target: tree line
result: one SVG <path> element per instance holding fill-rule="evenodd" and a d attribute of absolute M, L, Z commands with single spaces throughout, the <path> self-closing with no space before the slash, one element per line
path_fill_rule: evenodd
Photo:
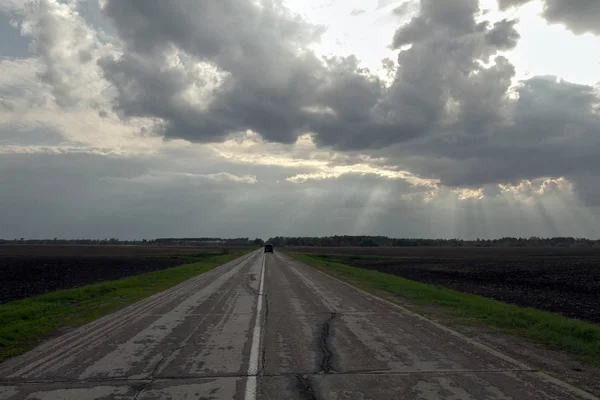
<path fill-rule="evenodd" d="M 61 239 L 57 238 L 49 239 L 33 239 L 17 238 L 10 240 L 0 239 L 0 244 L 30 244 L 79 245 L 167 245 L 190 246 L 262 246 L 265 242 L 259 238 L 255 239 L 245 238 L 217 238 L 204 237 L 200 238 L 165 238 L 132 240 L 124 240 L 116 238 L 94 239 Z"/>
<path fill-rule="evenodd" d="M 527 238 L 507 237 L 495 239 L 478 239 L 474 240 L 452 239 L 397 238 L 392 238 L 384 236 L 366 236 L 362 235 L 354 236 L 345 235 L 337 236 L 321 237 L 285 237 L 279 236 L 270 238 L 267 242 L 277 246 L 306 246 L 329 247 L 418 247 L 422 246 L 455 247 L 463 246 L 468 247 L 600 247 L 600 240 L 595 240 L 583 238 L 563 237 L 554 237 L 550 238 L 532 237 Z"/>
<path fill-rule="evenodd" d="M 291 246 L 340 247 L 420 247 L 424 246 L 453 247 L 463 246 L 468 247 L 600 247 L 600 240 L 595 240 L 583 238 L 563 237 L 542 238 L 533 236 L 528 238 L 506 237 L 495 239 L 478 239 L 474 240 L 450 239 L 400 238 L 392 238 L 385 236 L 347 235 L 337 235 L 321 237 L 289 237 L 279 236 L 268 238 L 267 242 L 279 247 Z M 185 238 L 164 238 L 133 240 L 123 240 L 116 238 L 94 239 L 27 239 L 23 238 L 7 239 L 0 239 L 0 244 L 48 244 L 105 245 L 161 245 L 192 246 L 261 246 L 266 243 L 260 238 L 250 239 L 252 238 L 183 237 Z"/>

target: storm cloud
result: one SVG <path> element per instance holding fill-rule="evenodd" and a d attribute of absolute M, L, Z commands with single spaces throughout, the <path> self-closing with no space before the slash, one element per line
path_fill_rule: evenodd
<path fill-rule="evenodd" d="M 440 179 L 442 185 L 470 187 L 492 183 L 513 182 L 545 176 L 567 176 L 576 181 L 579 174 L 589 171 L 600 171 L 600 165 L 595 154 L 599 144 L 600 122 L 598 89 L 591 86 L 570 83 L 553 76 L 534 77 L 514 85 L 515 68 L 507 58 L 495 54 L 498 49 L 509 49 L 515 46 L 519 37 L 514 21 L 504 19 L 492 25 L 485 22 L 476 22 L 479 2 L 473 1 L 452 2 L 452 7 L 446 3 L 423 1 L 420 15 L 399 29 L 394 36 L 394 45 L 399 48 L 410 45 L 410 49 L 400 52 L 398 59 L 398 74 L 389 91 L 397 93 L 397 105 L 412 91 L 420 96 L 421 102 L 411 97 L 406 104 L 420 107 L 410 115 L 424 114 L 423 137 L 382 152 L 422 175 Z M 487 67 L 482 65 L 493 60 L 492 65 Z"/>
<path fill-rule="evenodd" d="M 10 9 L 11 32 L 20 34 L 20 44 L 28 43 L 32 56 L 22 52 L 0 59 L 0 157 L 3 221 L 0 236 L 107 236 L 136 237 L 198 235 L 214 236 L 349 233 L 400 236 L 491 237 L 501 235 L 596 234 L 592 222 L 598 221 L 600 158 L 600 87 L 567 81 L 553 75 L 524 75 L 512 53 L 522 39 L 518 12 L 488 14 L 477 0 L 401 2 L 383 1 L 348 19 L 367 19 L 376 11 L 389 13 L 388 21 L 395 21 L 385 41 L 368 44 L 387 48 L 393 55 L 383 60 L 385 73 L 366 67 L 359 54 L 340 51 L 330 54 L 321 47 L 328 28 L 303 17 L 288 1 L 209 0 L 107 0 L 94 5 L 73 1 L 40 0 L 23 6 L 12 0 L 0 0 L 0 12 Z M 595 32 L 595 6 L 545 0 L 543 18 L 568 26 L 574 33 Z M 523 5 L 525 0 L 499 0 L 502 9 Z"/>
<path fill-rule="evenodd" d="M 498 58 L 495 66 L 485 69 L 479 61 L 488 61 L 499 51 L 513 48 L 519 36 L 512 21 L 505 20 L 492 24 L 474 22 L 479 9 L 477 0 L 453 2 L 451 6 L 439 2 L 423 1 L 420 14 L 396 33 L 393 42 L 395 48 L 412 43 L 412 49 L 400 52 L 395 82 L 387 88 L 377 76 L 362 68 L 355 56 L 321 59 L 305 48 L 318 40 L 323 29 L 300 20 L 278 3 L 266 2 L 260 6 L 254 2 L 229 0 L 222 2 L 177 1 L 168 5 L 155 1 L 108 1 L 105 11 L 112 19 L 125 45 L 123 55 L 102 58 L 99 62 L 106 77 L 118 90 L 116 109 L 126 116 L 159 117 L 164 135 L 200 142 L 218 141 L 232 133 L 248 130 L 256 131 L 269 141 L 293 143 L 300 134 L 314 133 L 319 144 L 339 149 L 357 149 L 376 148 L 409 140 L 448 128 L 447 121 L 458 116 L 469 130 L 485 129 L 499 119 L 513 69 L 504 58 Z M 482 92 L 486 94 L 485 102 L 474 98 Z M 457 109 L 447 109 L 450 102 L 457 104 Z M 490 88 L 479 88 L 490 81 Z"/>

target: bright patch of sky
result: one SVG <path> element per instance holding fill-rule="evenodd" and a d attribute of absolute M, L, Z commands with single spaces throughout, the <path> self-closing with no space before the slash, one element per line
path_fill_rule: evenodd
<path fill-rule="evenodd" d="M 356 55 L 364 67 L 385 77 L 385 72 L 380 61 L 385 58 L 397 59 L 397 52 L 389 48 L 395 30 L 418 12 L 418 3 L 412 0 L 407 1 L 355 0 L 285 0 L 288 7 L 313 23 L 327 27 L 321 41 L 313 48 L 321 55 Z M 498 11 L 497 0 L 480 0 L 481 9 L 487 11 L 486 18 L 495 21 L 505 18 L 519 18 L 517 29 L 521 36 L 517 48 L 505 55 L 514 63 L 517 70 L 517 79 L 525 79 L 538 75 L 556 75 L 567 81 L 583 84 L 600 84 L 600 37 L 589 34 L 575 35 L 561 25 L 551 25 L 540 15 L 543 7 L 541 1 L 535 1 L 517 9 L 504 12 Z M 403 7 L 405 14 L 393 13 L 398 7 Z"/>
<path fill-rule="evenodd" d="M 286 3 L 289 8 L 311 22 L 325 27 L 326 31 L 321 38 L 321 42 L 312 48 L 319 54 L 326 56 L 346 56 L 354 54 L 361 62 L 361 66 L 369 68 L 372 72 L 376 72 L 385 77 L 385 71 L 382 67 L 382 60 L 386 58 L 396 59 L 397 53 L 389 48 L 394 33 L 398 26 L 410 20 L 413 14 L 399 15 L 394 14 L 393 10 L 402 5 L 405 1 L 351 0 L 287 0 Z M 413 10 L 418 12 L 418 6 L 414 6 Z"/>
<path fill-rule="evenodd" d="M 550 25 L 539 15 L 542 10 L 542 2 L 536 1 L 519 8 L 517 16 L 520 21 L 516 28 L 520 34 L 521 38 L 516 48 L 509 56 L 517 68 L 517 73 L 524 77 L 529 77 L 537 75 L 556 75 L 567 81 L 589 85 L 600 84 L 600 37 L 590 34 L 576 35 L 569 31 L 562 25 L 554 24 Z"/>

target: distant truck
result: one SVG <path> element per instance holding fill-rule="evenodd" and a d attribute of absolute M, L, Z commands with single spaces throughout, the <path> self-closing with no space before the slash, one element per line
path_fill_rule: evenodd
<path fill-rule="evenodd" d="M 264 250 L 265 253 L 269 252 L 273 253 L 273 245 L 271 244 L 266 244 Z"/>

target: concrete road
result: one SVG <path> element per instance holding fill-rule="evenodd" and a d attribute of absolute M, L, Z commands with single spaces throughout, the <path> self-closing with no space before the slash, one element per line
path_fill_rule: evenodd
<path fill-rule="evenodd" d="M 428 320 L 359 291 L 279 253 L 254 252 L 88 325 L 47 342 L 30 352 L 0 365 L 0 399 L 303 399 L 498 399 L 597 399 L 591 395 L 563 383 Z"/>

